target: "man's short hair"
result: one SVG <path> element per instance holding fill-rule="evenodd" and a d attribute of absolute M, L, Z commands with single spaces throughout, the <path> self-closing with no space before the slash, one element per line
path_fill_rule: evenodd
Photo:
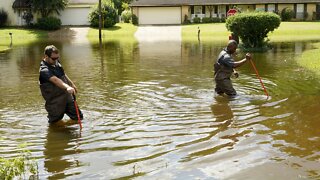
<path fill-rule="evenodd" d="M 53 45 L 48 45 L 50 46 L 46 46 L 44 52 L 44 54 L 48 56 L 49 57 L 51 57 L 52 53 L 59 53 L 59 50 Z"/>
<path fill-rule="evenodd" d="M 234 45 L 238 46 L 236 45 L 238 45 L 237 41 L 233 40 L 229 40 L 227 46 Z"/>

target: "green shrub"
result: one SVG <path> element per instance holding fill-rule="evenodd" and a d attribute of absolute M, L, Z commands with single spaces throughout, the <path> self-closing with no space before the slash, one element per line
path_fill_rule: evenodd
<path fill-rule="evenodd" d="M 216 17 L 210 17 L 212 18 L 208 17 L 204 17 L 203 19 L 202 17 L 202 23 L 215 23 L 220 22 L 220 18 Z"/>
<path fill-rule="evenodd" d="M 132 18 L 131 23 L 135 25 L 138 25 L 138 17 L 134 14 L 132 14 Z"/>
<path fill-rule="evenodd" d="M 30 26 L 32 25 L 33 15 L 31 11 L 27 11 L 23 13 L 22 17 L 26 22 L 27 26 L 31 27 Z"/>
<path fill-rule="evenodd" d="M 289 21 L 294 17 L 294 13 L 292 9 L 288 8 L 284 8 L 281 12 L 281 17 L 282 21 Z"/>
<path fill-rule="evenodd" d="M 117 13 L 115 9 L 112 4 L 103 1 L 102 6 L 102 14 L 103 24 L 102 26 L 106 28 L 111 27 L 115 25 L 117 21 Z M 95 6 L 89 15 L 89 21 L 92 27 L 99 27 L 99 10 L 98 6 Z"/>
<path fill-rule="evenodd" d="M 221 19 L 217 17 L 213 17 L 211 18 L 213 23 L 217 23 L 221 21 Z M 224 20 L 225 22 L 225 19 Z"/>
<path fill-rule="evenodd" d="M 127 10 L 123 11 L 121 15 L 121 19 L 126 23 L 130 23 L 131 17 L 132 19 L 132 14 L 130 10 Z"/>
<path fill-rule="evenodd" d="M 59 18 L 53 17 L 46 17 L 42 18 L 39 18 L 37 21 L 37 28 L 44 30 L 56 30 L 61 28 L 61 20 Z"/>
<path fill-rule="evenodd" d="M 203 17 L 202 19 L 202 23 L 212 23 L 213 22 L 212 18 L 208 17 Z"/>
<path fill-rule="evenodd" d="M 191 22 L 188 17 L 188 15 L 185 15 L 184 18 L 183 24 L 190 24 Z"/>
<path fill-rule="evenodd" d="M 277 14 L 268 12 L 254 12 L 252 13 L 239 13 L 229 17 L 226 21 L 226 26 L 228 30 L 239 36 L 243 43 L 243 46 L 247 48 L 261 48 L 265 46 L 266 42 L 265 38 L 267 38 L 267 34 L 280 26 L 281 20 L 279 16 Z"/>
<path fill-rule="evenodd" d="M 4 25 L 7 23 L 8 15 L 6 11 L 2 9 L 0 11 L 0 27 L 6 26 Z"/>
<path fill-rule="evenodd" d="M 201 21 L 202 20 L 198 17 L 194 17 L 193 19 L 193 23 L 200 23 Z"/>
<path fill-rule="evenodd" d="M 0 179 L 6 180 L 10 180 L 16 178 L 21 179 L 21 175 L 25 176 L 27 172 L 32 174 L 32 176 L 38 175 L 38 167 L 37 163 L 34 159 L 30 159 L 31 153 L 30 151 L 25 149 L 26 148 L 26 144 L 21 144 L 23 145 L 19 145 L 19 156 L 14 158 L 4 158 L 0 157 Z"/>

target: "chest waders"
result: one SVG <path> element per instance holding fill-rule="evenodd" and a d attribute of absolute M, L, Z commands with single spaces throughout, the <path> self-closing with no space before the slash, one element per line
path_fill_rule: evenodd
<path fill-rule="evenodd" d="M 234 89 L 230 78 L 233 72 L 233 68 L 231 66 L 231 68 L 226 66 L 221 63 L 220 62 L 224 60 L 226 55 L 227 55 L 227 52 L 225 52 L 219 57 L 217 61 L 214 65 L 214 77 L 216 85 L 215 90 L 216 93 L 218 94 L 222 94 L 224 93 L 230 96 L 232 96 L 236 95 L 236 93 L 235 89 Z"/>
<path fill-rule="evenodd" d="M 64 114 L 66 110 L 66 107 L 68 103 L 73 103 L 71 95 L 67 92 L 68 91 L 63 90 L 52 83 L 50 82 L 45 82 L 47 83 L 40 84 L 40 88 L 42 95 L 45 100 L 45 109 L 47 110 L 48 114 L 49 123 L 52 123 L 62 119 Z M 61 79 L 64 83 L 68 83 L 66 80 L 65 76 L 62 76 Z"/>

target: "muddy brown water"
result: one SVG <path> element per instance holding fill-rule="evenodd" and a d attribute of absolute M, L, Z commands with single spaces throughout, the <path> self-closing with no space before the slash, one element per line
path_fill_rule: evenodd
<path fill-rule="evenodd" d="M 20 47 L 15 47 L 10 51 L 0 53 L 0 157 L 13 157 L 18 155 L 17 145 L 26 142 L 30 143 L 28 148 L 39 164 L 39 179 L 109 179 L 126 178 L 149 179 L 302 179 L 320 179 L 320 140 L 319 136 L 320 114 L 319 78 L 297 64 L 297 59 L 303 51 L 312 48 L 312 44 L 307 42 L 278 43 L 273 45 L 273 49 L 263 53 L 254 53 L 254 61 L 271 97 L 267 101 L 258 79 L 249 63 L 239 69 L 240 79 L 233 79 L 234 85 L 240 95 L 234 99 L 214 96 L 212 66 L 218 53 L 224 47 L 223 43 L 209 43 L 165 41 L 161 42 L 143 42 L 111 41 L 103 43 L 102 50 L 95 44 L 48 40 Z M 77 125 L 64 128 L 52 128 L 48 126 L 44 104 L 38 85 L 38 71 L 43 49 L 48 44 L 55 44 L 61 51 L 61 60 L 66 72 L 75 82 L 79 89 L 78 102 L 85 115 L 81 134 Z"/>

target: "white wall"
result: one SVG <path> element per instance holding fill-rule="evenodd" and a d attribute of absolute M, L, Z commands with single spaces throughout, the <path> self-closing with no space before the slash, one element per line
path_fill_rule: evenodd
<path fill-rule="evenodd" d="M 146 24 L 181 24 L 181 7 L 140 7 L 139 10 L 139 24 L 145 25 Z"/>
<path fill-rule="evenodd" d="M 22 14 L 20 15 L 19 16 L 18 12 L 14 12 L 14 9 L 12 7 L 14 0 L 0 0 L 0 8 L 5 10 L 8 14 L 8 25 L 13 26 L 17 25 L 20 26 L 25 24 L 25 23 L 21 16 L 22 16 Z"/>

